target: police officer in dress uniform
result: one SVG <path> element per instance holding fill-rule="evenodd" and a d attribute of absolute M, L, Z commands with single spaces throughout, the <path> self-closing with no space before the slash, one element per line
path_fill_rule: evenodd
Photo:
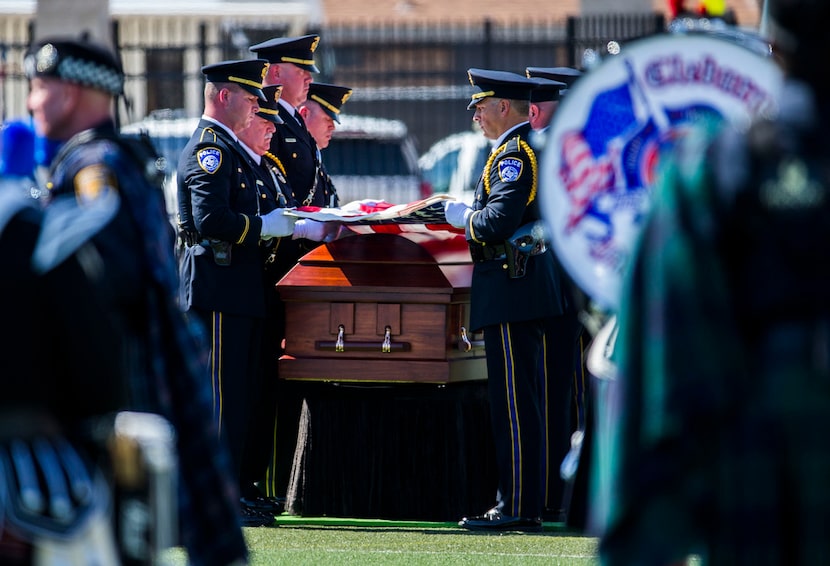
<path fill-rule="evenodd" d="M 564 96 L 572 86 L 577 79 L 582 76 L 582 71 L 569 67 L 526 67 L 526 76 L 533 78 L 542 78 L 559 82 L 565 83 L 566 87 L 559 90 L 560 97 Z"/>
<path fill-rule="evenodd" d="M 163 194 L 147 167 L 156 160 L 147 147 L 118 137 L 113 120 L 113 100 L 122 94 L 124 75 L 119 61 L 109 49 L 85 38 L 45 38 L 30 47 L 23 65 L 31 84 L 27 104 L 40 134 L 53 141 L 63 142 L 51 165 L 40 261 L 55 261 L 87 241 L 95 253 L 85 255 L 87 260 L 101 269 L 103 311 L 116 329 L 131 410 L 162 414 L 176 429 L 178 464 L 181 477 L 179 494 L 182 537 L 192 564 L 227 564 L 246 561 L 247 552 L 239 524 L 227 452 L 218 441 L 211 421 L 208 391 L 201 374 L 204 351 L 193 327 L 187 323 L 176 302 L 178 282 L 173 247 L 173 233 L 165 212 Z"/>
<path fill-rule="evenodd" d="M 238 132 L 248 127 L 265 96 L 261 89 L 268 62 L 261 59 L 218 62 L 201 68 L 206 80 L 204 114 L 181 156 L 178 167 L 179 198 L 179 220 L 187 245 L 181 260 L 181 302 L 188 312 L 203 323 L 210 337 L 210 376 L 214 393 L 214 419 L 231 451 L 236 477 L 239 482 L 251 407 L 261 384 L 260 374 L 262 327 L 266 311 L 263 275 L 263 244 L 269 239 L 293 234 L 295 220 L 280 209 L 265 212 L 250 158 L 238 141 Z M 274 518 L 259 516 L 243 506 L 244 519 L 250 524 L 271 522 Z"/>
<path fill-rule="evenodd" d="M 312 82 L 312 73 L 319 72 L 314 60 L 314 53 L 320 40 L 319 36 L 313 34 L 291 38 L 276 38 L 252 46 L 248 49 L 258 57 L 266 58 L 271 64 L 264 81 L 266 85 L 279 84 L 283 86 L 279 114 L 285 123 L 279 127 L 272 141 L 271 152 L 281 160 L 286 170 L 286 176 L 298 203 L 303 206 L 330 206 L 322 192 L 317 186 L 318 170 L 320 166 L 316 145 L 297 109 L 307 98 L 309 86 Z"/>
<path fill-rule="evenodd" d="M 281 343 L 284 332 L 284 311 L 275 286 L 279 278 L 275 273 L 275 261 L 282 251 L 283 240 L 290 242 L 290 238 L 273 238 L 264 242 L 261 248 L 262 253 L 266 316 L 262 337 L 262 361 L 263 381 L 255 397 L 245 448 L 241 482 L 241 501 L 244 506 L 272 516 L 283 511 L 283 503 L 274 497 L 275 490 L 269 490 L 266 471 L 272 464 L 275 457 L 275 424 L 277 404 L 277 361 L 282 352 Z M 249 126 L 239 132 L 240 142 L 248 155 L 255 178 L 261 213 L 265 214 L 275 209 L 295 206 L 281 163 L 274 155 L 269 153 L 271 139 L 277 126 L 283 123 L 278 115 L 279 101 L 282 85 L 263 86 L 265 100 L 259 102 L 259 110 Z"/>
<path fill-rule="evenodd" d="M 545 519 L 565 522 L 572 508 L 576 515 L 582 513 L 573 502 L 573 483 L 565 483 L 560 470 L 561 464 L 571 448 L 572 435 L 577 434 L 579 443 L 585 429 L 585 393 L 586 375 L 583 362 L 583 328 L 578 318 L 580 310 L 585 307 L 585 299 L 557 260 L 566 308 L 564 316 L 548 318 L 545 334 L 543 363 L 541 367 L 545 401 L 544 407 L 546 426 L 545 483 Z M 563 97 L 580 73 L 578 70 L 565 67 L 527 67 L 525 75 L 536 80 L 538 84 L 531 93 L 529 121 L 535 133 L 544 137 Z M 575 455 L 582 445 L 578 443 L 574 449 Z"/>
<path fill-rule="evenodd" d="M 476 89 L 468 108 L 475 109 L 474 118 L 487 138 L 496 141 L 477 187 L 472 208 L 458 201 L 448 201 L 445 207 L 446 222 L 464 229 L 474 263 L 471 292 L 471 328 L 484 330 L 491 415 L 499 478 L 497 505 L 482 515 L 463 518 L 458 525 L 471 530 L 492 531 L 516 530 L 540 532 L 543 495 L 543 423 L 538 367 L 542 354 L 545 319 L 564 313 L 564 305 L 555 300 L 534 300 L 530 298 L 561 297 L 553 254 L 538 240 L 523 248 L 512 243 L 517 232 L 531 231 L 541 217 L 537 197 L 538 166 L 536 154 L 527 141 L 532 131 L 528 119 L 530 94 L 537 82 L 524 76 L 502 71 L 469 69 L 469 80 Z"/>
<path fill-rule="evenodd" d="M 343 106 L 353 92 L 351 88 L 337 85 L 322 83 L 312 83 L 309 87 L 308 96 L 298 109 L 317 147 L 317 158 L 320 165 L 318 169 L 317 190 L 321 191 L 328 207 L 338 207 L 340 200 L 323 161 L 321 151 L 329 145 L 333 133 L 340 121 L 339 116 Z"/>
<path fill-rule="evenodd" d="M 260 506 L 268 505 L 276 500 L 282 500 L 288 480 L 293 454 L 298 404 L 292 401 L 291 388 L 285 383 L 277 382 L 276 377 L 271 384 L 275 389 L 274 393 L 279 409 L 276 422 L 266 417 L 262 422 L 262 427 L 268 426 L 268 432 L 276 428 L 273 440 L 267 445 L 266 455 L 271 456 L 264 479 L 258 482 L 260 491 L 266 496 L 257 498 Z M 323 164 L 319 151 L 327 146 L 342 106 L 351 94 L 351 89 L 319 83 L 313 83 L 309 86 L 308 99 L 300 105 L 298 111 L 316 142 L 319 166 L 317 170 L 317 186 L 331 206 L 338 206 L 339 202 L 332 182 Z M 297 240 L 279 241 L 266 261 L 267 292 L 270 298 L 269 307 L 269 322 L 266 328 L 265 353 L 265 376 L 278 376 L 278 359 L 283 353 L 282 345 L 285 337 L 285 307 L 274 286 L 297 262 L 308 246 L 297 247 Z M 299 206 L 284 178 L 286 170 L 280 158 L 267 150 L 263 156 L 263 161 L 284 188 L 282 192 L 289 206 Z M 330 241 L 339 235 L 339 223 L 327 222 L 324 226 L 327 234 L 315 240 Z M 270 405 L 272 414 L 276 406 Z"/>

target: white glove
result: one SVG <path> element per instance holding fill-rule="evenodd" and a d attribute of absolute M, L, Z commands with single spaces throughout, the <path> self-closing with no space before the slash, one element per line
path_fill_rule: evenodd
<path fill-rule="evenodd" d="M 261 217 L 262 225 L 260 236 L 263 240 L 274 237 L 280 237 L 292 235 L 297 218 L 293 216 L 285 214 L 286 209 L 282 208 L 278 208 L 268 213 Z"/>
<path fill-rule="evenodd" d="M 294 226 L 292 239 L 307 239 L 320 242 L 330 242 L 336 239 L 339 234 L 341 223 L 334 221 L 324 222 L 307 219 L 300 219 Z"/>
<path fill-rule="evenodd" d="M 457 228 L 466 228 L 469 217 L 473 211 L 468 205 L 462 202 L 450 200 L 446 200 L 444 204 L 445 216 L 448 223 Z"/>

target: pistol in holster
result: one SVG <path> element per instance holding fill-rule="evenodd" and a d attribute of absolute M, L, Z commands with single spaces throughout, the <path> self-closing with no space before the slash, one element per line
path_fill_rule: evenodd
<path fill-rule="evenodd" d="M 544 253 L 546 249 L 544 227 L 542 221 L 538 221 L 521 226 L 505 243 L 505 253 L 509 278 L 520 278 L 526 275 L 528 261 L 530 257 Z"/>

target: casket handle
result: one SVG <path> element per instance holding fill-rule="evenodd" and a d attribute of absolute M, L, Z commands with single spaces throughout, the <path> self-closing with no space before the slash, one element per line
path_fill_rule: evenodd
<path fill-rule="evenodd" d="M 335 344 L 335 352 L 344 352 L 345 350 L 344 339 L 345 327 L 342 323 L 338 327 L 338 335 Z"/>
<path fill-rule="evenodd" d="M 325 351 L 345 352 L 345 326 L 341 323 L 338 327 L 338 333 L 336 341 L 315 341 L 315 349 Z M 385 328 L 384 337 L 381 347 L 381 352 L 385 353 L 398 352 L 407 352 L 411 351 L 411 344 L 406 342 L 392 342 L 391 336 L 392 332 L 392 327 L 387 325 Z M 377 341 L 359 341 L 351 340 L 349 343 L 349 352 L 377 352 L 378 345 Z"/>
<path fill-rule="evenodd" d="M 477 341 L 471 342 L 468 337 L 466 327 L 462 326 L 460 328 L 460 333 L 461 343 L 459 343 L 459 349 L 467 352 L 471 351 L 473 347 L 483 347 L 483 341 Z"/>

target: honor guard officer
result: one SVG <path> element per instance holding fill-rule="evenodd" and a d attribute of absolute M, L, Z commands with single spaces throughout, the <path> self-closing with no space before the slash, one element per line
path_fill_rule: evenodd
<path fill-rule="evenodd" d="M 566 521 L 571 507 L 573 483 L 565 483 L 560 472 L 561 464 L 571 449 L 571 438 L 574 433 L 583 434 L 584 426 L 585 373 L 583 369 L 581 340 L 582 328 L 578 316 L 584 300 L 577 295 L 578 291 L 557 260 L 560 285 L 564 296 L 555 299 L 565 304 L 565 315 L 547 318 L 544 341 L 544 362 L 540 367 L 543 373 L 541 383 L 543 399 L 543 417 L 546 423 L 544 464 L 545 476 L 544 508 L 543 519 L 560 522 Z M 556 76 L 560 79 L 544 78 L 535 74 L 543 74 L 540 68 L 526 68 L 526 75 L 538 83 L 531 93 L 529 121 L 534 133 L 542 143 L 562 97 L 569 85 L 560 78 L 570 78 L 565 67 L 560 73 L 545 67 L 544 74 L 549 77 Z"/>
<path fill-rule="evenodd" d="M 519 530 L 540 532 L 543 496 L 542 473 L 543 440 L 542 399 L 539 394 L 538 364 L 541 359 L 545 318 L 563 314 L 563 306 L 555 300 L 532 300 L 536 298 L 561 297 L 553 255 L 535 235 L 522 247 L 517 241 L 524 234 L 534 235 L 541 219 L 537 196 L 538 166 L 536 154 L 528 142 L 532 130 L 528 121 L 530 93 L 537 83 L 523 76 L 503 71 L 469 69 L 469 80 L 476 89 L 468 108 L 475 109 L 474 118 L 487 138 L 495 142 L 476 189 L 472 208 L 458 201 L 448 201 L 445 207 L 446 220 L 452 225 L 464 229 L 474 263 L 471 291 L 470 325 L 474 330 L 483 329 L 487 363 L 489 396 L 499 478 L 497 505 L 482 515 L 462 519 L 458 525 L 472 530 L 491 531 Z"/>
<path fill-rule="evenodd" d="M 568 87 L 566 84 L 558 81 L 542 78 L 535 78 L 537 84 L 531 93 L 529 116 L 529 121 L 531 126 L 534 131 L 539 132 L 546 130 L 548 127 L 558 106 L 560 98 L 560 92 Z"/>
<path fill-rule="evenodd" d="M 281 344 L 284 337 L 284 308 L 275 287 L 277 281 L 284 275 L 278 258 L 286 252 L 283 240 L 291 241 L 287 237 L 264 240 L 262 247 L 266 317 L 263 330 L 262 357 L 263 382 L 256 393 L 244 452 L 241 482 L 241 501 L 244 506 L 273 516 L 282 512 L 284 505 L 273 496 L 278 492 L 273 486 L 273 474 L 265 473 L 275 458 L 275 421 L 278 398 L 277 361 L 282 353 Z M 285 178 L 281 162 L 269 151 L 271 139 L 277 126 L 283 123 L 278 115 L 279 101 L 282 85 L 270 85 L 262 88 L 266 100 L 259 103 L 259 110 L 249 126 L 239 133 L 240 140 L 249 156 L 256 179 L 257 194 L 259 198 L 260 215 L 276 209 L 296 206 Z M 337 223 L 304 222 L 294 225 L 299 230 L 305 227 L 313 227 L 318 233 L 305 236 L 317 239 L 325 239 L 327 231 L 338 231 Z"/>
<path fill-rule="evenodd" d="M 27 104 L 40 135 L 64 143 L 52 161 L 43 232 L 44 252 L 39 261 L 58 261 L 81 243 L 90 242 L 97 252 L 95 264 L 101 267 L 103 311 L 116 328 L 128 386 L 130 410 L 161 413 L 176 429 L 182 538 L 192 564 L 227 564 L 246 558 L 247 552 L 238 521 L 238 502 L 232 497 L 235 487 L 229 472 L 229 457 L 212 426 L 208 385 L 201 372 L 205 351 L 176 303 L 178 284 L 173 238 L 157 176 L 148 172 L 157 159 L 147 146 L 118 136 L 113 119 L 114 101 L 121 95 L 124 76 L 120 63 L 111 49 L 85 39 L 64 38 L 40 39 L 28 52 L 23 65 L 30 84 Z"/>
<path fill-rule="evenodd" d="M 322 159 L 320 150 L 325 149 L 329 144 L 333 133 L 340 121 L 339 117 L 342 107 L 352 94 L 352 88 L 323 83 L 313 83 L 309 86 L 308 97 L 299 107 L 299 111 L 304 120 L 309 131 L 317 146 L 317 158 L 319 163 L 317 183 L 317 191 L 322 193 L 325 206 L 335 208 L 339 206 L 339 198 Z"/>
<path fill-rule="evenodd" d="M 530 78 L 542 78 L 565 83 L 566 86 L 560 90 L 560 97 L 565 95 L 578 78 L 582 76 L 582 72 L 578 69 L 567 67 L 526 67 L 526 75 Z"/>
<path fill-rule="evenodd" d="M 277 38 L 254 45 L 248 49 L 257 56 L 267 59 L 271 64 L 265 79 L 265 85 L 281 84 L 283 88 L 280 104 L 280 116 L 286 123 L 278 128 L 271 145 L 271 152 L 279 158 L 285 167 L 287 179 L 297 201 L 301 205 L 325 206 L 323 194 L 317 194 L 317 179 L 320 166 L 314 141 L 297 109 L 306 100 L 313 73 L 319 72 L 314 60 L 314 53 L 320 40 L 319 36 L 313 34 L 294 38 Z"/>
<path fill-rule="evenodd" d="M 181 303 L 188 312 L 203 323 L 210 337 L 210 376 L 214 393 L 214 417 L 222 437 L 231 450 L 235 480 L 240 481 L 242 457 L 254 395 L 259 392 L 262 328 L 266 311 L 261 240 L 293 234 L 295 220 L 278 209 L 264 213 L 250 157 L 238 142 L 238 134 L 250 124 L 264 99 L 262 83 L 268 64 L 264 59 L 218 62 L 201 68 L 206 80 L 204 114 L 181 156 L 178 167 L 179 198 L 179 218 L 187 243 L 181 258 Z M 243 520 L 249 525 L 271 523 L 274 517 L 260 516 L 243 507 Z"/>

